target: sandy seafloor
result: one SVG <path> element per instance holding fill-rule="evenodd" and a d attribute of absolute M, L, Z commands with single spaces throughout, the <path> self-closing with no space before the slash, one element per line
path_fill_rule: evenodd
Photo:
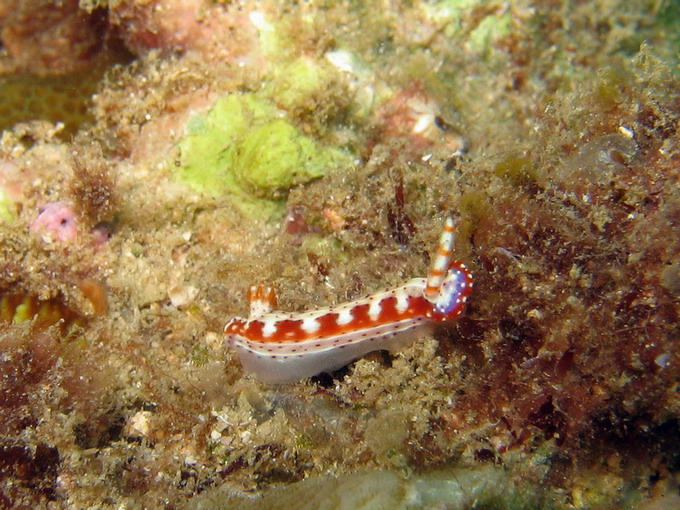
<path fill-rule="evenodd" d="M 116 0 L 5 0 L 0 9 L 0 508 L 50 508 L 567 509 L 680 508 L 680 135 L 680 5 L 676 0 L 516 1 L 279 2 Z M 267 385 L 243 370 L 237 354 L 225 344 L 223 329 L 229 318 L 248 315 L 248 286 L 263 281 L 277 289 L 280 309 L 295 312 L 335 305 L 426 274 L 444 219 L 456 218 L 455 255 L 473 270 L 476 283 L 463 317 L 418 335 L 400 352 L 373 352 L 337 371 L 284 385 Z"/>

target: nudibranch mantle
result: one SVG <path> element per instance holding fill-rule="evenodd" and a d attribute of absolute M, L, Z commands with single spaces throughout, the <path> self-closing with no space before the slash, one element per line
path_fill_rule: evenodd
<path fill-rule="evenodd" d="M 251 372 L 263 382 L 277 384 L 292 382 L 324 372 L 333 371 L 370 352 L 382 349 L 392 351 L 400 350 L 415 340 L 414 329 L 428 324 L 454 319 L 462 313 L 473 286 L 473 277 L 463 263 L 451 258 L 454 241 L 454 221 L 448 217 L 440 238 L 438 250 L 426 278 L 414 278 L 399 286 L 378 292 L 361 299 L 334 306 L 301 313 L 284 313 L 271 311 L 276 304 L 276 295 L 272 289 L 263 285 L 253 286 L 249 289 L 250 315 L 248 319 L 234 318 L 227 323 L 224 329 L 229 345 L 236 349 L 246 371 Z"/>

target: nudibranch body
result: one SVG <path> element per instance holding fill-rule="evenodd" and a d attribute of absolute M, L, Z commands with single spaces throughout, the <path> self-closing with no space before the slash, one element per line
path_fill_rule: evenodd
<path fill-rule="evenodd" d="M 440 239 L 438 251 L 426 278 L 415 278 L 397 287 L 378 292 L 361 299 L 334 306 L 301 313 L 271 312 L 277 301 L 273 289 L 260 285 L 249 289 L 250 315 L 248 319 L 235 318 L 228 322 L 224 329 L 229 344 L 236 349 L 244 368 L 264 382 L 277 384 L 291 382 L 321 373 L 335 370 L 372 351 L 383 349 L 393 351 L 401 349 L 415 340 L 414 329 L 431 323 L 453 319 L 462 313 L 473 286 L 472 275 L 463 263 L 451 258 L 454 241 L 454 221 L 448 218 Z"/>

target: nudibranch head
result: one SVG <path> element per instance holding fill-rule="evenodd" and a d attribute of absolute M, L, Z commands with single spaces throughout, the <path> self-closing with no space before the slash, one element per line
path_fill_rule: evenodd
<path fill-rule="evenodd" d="M 423 297 L 432 305 L 427 318 L 440 321 L 452 319 L 458 316 L 463 310 L 468 297 L 472 289 L 473 281 L 472 275 L 464 264 L 457 260 L 452 260 L 452 253 L 455 240 L 455 221 L 451 218 L 447 218 L 440 238 L 438 250 L 428 271 L 427 284 L 423 292 Z"/>

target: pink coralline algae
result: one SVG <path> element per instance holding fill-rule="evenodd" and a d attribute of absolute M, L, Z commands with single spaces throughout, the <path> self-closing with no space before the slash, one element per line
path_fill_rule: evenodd
<path fill-rule="evenodd" d="M 32 222 L 30 227 L 32 231 L 40 235 L 45 241 L 53 241 L 70 242 L 74 240 L 78 233 L 78 227 L 75 213 L 70 202 L 60 201 L 46 204 L 40 208 L 38 217 Z"/>

